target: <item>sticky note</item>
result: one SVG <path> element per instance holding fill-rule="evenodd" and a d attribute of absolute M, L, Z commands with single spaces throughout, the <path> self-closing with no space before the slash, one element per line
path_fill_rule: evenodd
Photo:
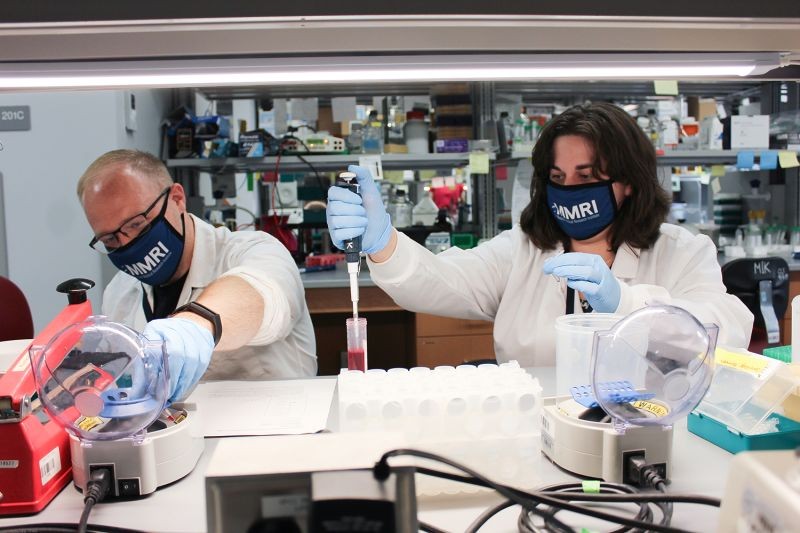
<path fill-rule="evenodd" d="M 763 151 L 760 153 L 759 162 L 761 170 L 770 169 L 778 169 L 778 152 L 770 150 L 771 151 Z"/>
<path fill-rule="evenodd" d="M 469 161 L 470 173 L 475 174 L 487 174 L 489 171 L 489 154 L 485 152 L 471 152 L 469 155 Z"/>
<path fill-rule="evenodd" d="M 737 157 L 737 163 L 736 165 L 738 169 L 752 169 L 754 165 L 755 153 L 749 150 L 745 150 L 738 152 Z"/>
<path fill-rule="evenodd" d="M 679 94 L 678 89 L 678 82 L 675 80 L 654 80 L 654 91 L 656 95 L 671 95 L 676 96 Z"/>
<path fill-rule="evenodd" d="M 373 179 L 378 180 L 383 179 L 383 174 L 381 156 L 379 155 L 368 155 L 364 156 L 359 156 L 359 166 L 365 167 L 369 169 L 372 175 Z"/>
<path fill-rule="evenodd" d="M 343 122 L 357 119 L 356 106 L 357 102 L 355 97 L 333 97 L 331 100 L 332 114 L 334 122 Z"/>
<path fill-rule="evenodd" d="M 792 151 L 780 151 L 778 155 L 779 160 L 781 168 L 792 168 L 800 166 L 797 157 L 797 153 Z"/>
<path fill-rule="evenodd" d="M 711 170 L 711 176 L 717 177 L 721 177 L 725 175 L 726 171 L 725 170 L 725 166 L 723 165 L 712 165 Z"/>
<path fill-rule="evenodd" d="M 710 186 L 714 194 L 718 194 L 721 190 L 721 187 L 720 180 L 716 177 L 710 181 Z"/>

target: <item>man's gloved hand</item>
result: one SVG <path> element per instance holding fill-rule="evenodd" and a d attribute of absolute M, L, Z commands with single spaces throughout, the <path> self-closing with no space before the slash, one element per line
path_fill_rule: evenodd
<path fill-rule="evenodd" d="M 209 331 L 192 321 L 184 318 L 174 317 L 154 320 L 148 323 L 144 328 L 143 335 L 147 338 L 154 341 L 162 340 L 165 342 L 169 368 L 170 386 L 169 401 L 173 402 L 183 399 L 191 389 L 199 380 L 206 370 L 210 361 L 214 347 L 213 336 Z"/>
<path fill-rule="evenodd" d="M 611 313 L 616 311 L 619 305 L 621 296 L 620 284 L 611 271 L 601 256 L 594 254 L 571 252 L 547 259 L 544 264 L 543 269 L 544 274 L 552 274 L 560 278 L 566 278 L 568 286 L 583 293 L 589 303 L 595 311 Z"/>
<path fill-rule="evenodd" d="M 368 169 L 354 165 L 350 165 L 347 170 L 356 174 L 360 192 L 360 196 L 342 187 L 335 186 L 329 187 L 326 213 L 327 223 L 333 244 L 340 249 L 344 248 L 343 241 L 363 235 L 362 240 L 362 250 L 368 254 L 376 253 L 386 247 L 389 241 L 392 229 L 390 218 L 383 204 L 380 192 L 374 182 Z"/>

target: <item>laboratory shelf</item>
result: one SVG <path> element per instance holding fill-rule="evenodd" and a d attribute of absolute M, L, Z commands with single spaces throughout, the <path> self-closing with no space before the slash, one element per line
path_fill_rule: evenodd
<path fill-rule="evenodd" d="M 171 168 L 182 168 L 215 173 L 227 171 L 241 172 L 254 171 L 267 171 L 276 169 L 277 157 L 253 158 L 168 159 L 165 164 Z M 438 153 L 436 154 L 380 154 L 383 169 L 393 170 L 416 169 L 446 169 L 468 165 L 470 153 Z M 302 158 L 306 160 L 319 171 L 333 171 L 340 170 L 350 164 L 357 164 L 361 156 L 367 154 L 302 154 Z M 283 171 L 291 171 L 308 170 L 308 166 L 300 157 L 288 155 L 280 157 L 279 168 Z M 494 160 L 495 154 L 489 154 L 490 159 Z"/>
<path fill-rule="evenodd" d="M 722 165 L 735 164 L 737 156 L 738 150 L 671 150 L 657 156 L 657 161 L 660 166 L 677 166 L 700 165 Z M 512 152 L 512 159 L 530 159 L 531 154 L 523 152 Z"/>

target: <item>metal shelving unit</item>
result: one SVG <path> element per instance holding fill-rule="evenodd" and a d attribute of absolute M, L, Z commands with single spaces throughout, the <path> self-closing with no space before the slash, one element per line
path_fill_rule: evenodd
<path fill-rule="evenodd" d="M 263 171 L 275 170 L 278 160 L 276 156 L 260 158 L 221 158 L 199 159 L 170 159 L 166 161 L 166 167 L 188 169 L 208 173 Z M 442 154 L 380 154 L 383 169 L 398 170 L 421 168 L 426 169 L 448 169 L 467 165 L 469 161 L 469 153 L 446 153 Z M 303 159 L 310 163 L 319 171 L 334 171 L 344 169 L 348 164 L 358 164 L 360 154 L 302 154 Z M 281 171 L 295 171 L 308 170 L 308 165 L 296 156 L 287 155 L 280 158 L 279 167 Z M 494 154 L 490 154 L 490 159 L 494 159 Z"/>
<path fill-rule="evenodd" d="M 660 166 L 708 165 L 714 165 L 718 164 L 725 165 L 736 163 L 738 150 L 673 150 L 657 156 L 657 161 Z M 512 154 L 512 159 L 521 159 L 530 158 L 530 153 L 520 153 L 516 152 Z"/>

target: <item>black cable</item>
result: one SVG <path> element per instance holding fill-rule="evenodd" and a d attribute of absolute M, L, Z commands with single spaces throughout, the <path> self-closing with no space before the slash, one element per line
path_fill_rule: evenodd
<path fill-rule="evenodd" d="M 475 471 L 454 461 L 433 453 L 412 449 L 395 449 L 383 454 L 379 461 L 374 466 L 374 475 L 376 479 L 385 480 L 388 476 L 391 470 L 388 464 L 388 458 L 400 455 L 408 455 L 428 459 L 442 463 L 462 471 L 471 476 L 485 483 L 506 498 L 513 501 L 525 508 L 532 509 L 534 513 L 540 513 L 528 498 L 532 496 L 527 494 L 527 498 L 519 496 L 516 491 L 511 490 L 503 485 L 497 484 Z M 554 531 L 562 531 L 569 532 L 573 530 L 555 518 L 543 516 Z"/>
<path fill-rule="evenodd" d="M 669 533 L 687 533 L 687 530 L 664 525 L 645 522 L 600 511 L 567 502 L 548 494 L 538 492 L 526 493 L 495 483 L 467 467 L 444 457 L 431 453 L 413 449 L 396 449 L 385 453 L 373 468 L 374 476 L 380 480 L 387 478 L 392 468 L 388 465 L 388 458 L 403 455 L 407 455 L 437 461 L 462 471 L 482 482 L 502 495 L 545 519 L 549 529 L 557 531 L 573 531 L 569 527 L 536 507 L 540 505 L 547 505 L 551 507 L 574 512 L 609 522 L 647 530 Z M 425 468 L 426 474 L 451 479 L 450 475 L 442 475 L 437 471 Z M 418 473 L 423 469 L 417 468 Z"/>
<path fill-rule="evenodd" d="M 112 478 L 113 477 L 110 470 L 106 468 L 98 468 L 92 472 L 85 491 L 84 498 L 84 508 L 78 526 L 78 533 L 86 533 L 88 526 L 88 519 L 94 505 L 99 502 L 103 501 L 110 489 Z"/>
<path fill-rule="evenodd" d="M 475 533 L 490 519 L 500 512 L 516 504 L 510 500 L 505 500 L 499 504 L 487 509 L 472 522 L 465 531 L 465 533 Z"/>
<path fill-rule="evenodd" d="M 556 498 L 576 501 L 599 502 L 612 502 L 633 503 L 642 501 L 653 502 L 687 503 L 717 507 L 721 507 L 720 499 L 707 496 L 683 494 L 647 494 L 637 493 L 625 495 L 584 493 L 568 495 L 564 493 L 541 491 L 546 495 Z M 473 478 L 421 467 L 415 467 L 418 473 L 492 489 L 491 486 Z M 518 492 L 520 496 L 525 497 L 529 494 L 512 487 L 506 487 L 510 490 Z"/>
<path fill-rule="evenodd" d="M 77 525 L 73 523 L 34 523 L 32 524 L 0 527 L 0 532 L 5 533 L 75 533 Z M 88 531 L 92 533 L 147 533 L 142 530 L 136 530 L 112 526 L 90 525 Z"/>
<path fill-rule="evenodd" d="M 556 484 L 541 488 L 538 492 L 562 496 L 565 501 L 572 501 L 574 496 L 585 494 L 582 482 L 572 483 Z M 603 496 L 610 495 L 619 495 L 626 497 L 636 493 L 636 489 L 629 485 L 613 483 L 600 483 L 598 488 Z M 624 503 L 636 503 L 640 509 L 633 519 L 652 525 L 654 516 L 650 506 L 651 501 L 640 501 L 636 502 L 626 501 Z M 522 510 L 518 522 L 519 529 L 523 532 L 530 532 L 539 530 L 527 510 Z M 608 533 L 620 533 L 632 531 L 631 527 L 624 526 L 613 530 Z M 547 512 L 555 514 L 561 510 L 557 508 L 547 507 Z M 670 524 L 664 522 L 662 513 L 661 525 L 666 526 Z M 613 503 L 606 501 L 600 501 L 600 503 Z M 638 527 L 633 531 L 639 531 Z"/>
<path fill-rule="evenodd" d="M 290 153 L 285 150 L 283 142 L 281 144 L 281 150 L 284 155 L 295 155 L 298 159 L 309 167 L 313 173 L 318 183 L 320 190 L 323 194 L 327 191 L 327 187 L 324 184 L 322 177 L 314 166 L 298 152 Z M 305 149 L 306 153 L 304 155 L 314 154 L 313 153 L 305 142 L 301 139 L 293 135 L 289 134 L 283 136 L 282 140 L 286 140 L 290 139 L 298 141 Z"/>
<path fill-rule="evenodd" d="M 429 533 L 447 533 L 446 531 L 435 527 L 429 524 L 419 521 L 418 522 L 418 526 L 419 530 Z"/>

